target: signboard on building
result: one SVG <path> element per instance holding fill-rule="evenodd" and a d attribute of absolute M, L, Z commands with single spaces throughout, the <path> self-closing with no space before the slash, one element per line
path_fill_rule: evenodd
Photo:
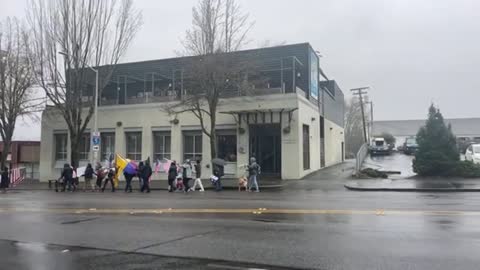
<path fill-rule="evenodd" d="M 314 51 L 310 49 L 310 96 L 315 99 L 318 100 L 319 92 L 318 80 L 319 68 L 319 64 L 318 57 Z"/>

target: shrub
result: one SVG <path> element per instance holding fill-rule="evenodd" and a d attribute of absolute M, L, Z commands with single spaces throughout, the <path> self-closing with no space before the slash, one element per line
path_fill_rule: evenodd
<path fill-rule="evenodd" d="M 473 162 L 469 161 L 458 161 L 456 165 L 455 171 L 454 171 L 452 176 L 456 176 L 468 178 L 480 178 L 480 165 L 478 164 L 474 164 Z"/>
<path fill-rule="evenodd" d="M 439 110 L 432 105 L 429 107 L 429 114 L 425 125 L 417 132 L 417 140 L 419 147 L 415 155 L 415 159 L 413 161 L 413 169 L 418 175 L 425 176 L 451 176 L 460 171 L 458 163 L 459 161 L 459 156 L 455 137 L 452 132 L 450 126 L 446 126 L 442 115 Z"/>

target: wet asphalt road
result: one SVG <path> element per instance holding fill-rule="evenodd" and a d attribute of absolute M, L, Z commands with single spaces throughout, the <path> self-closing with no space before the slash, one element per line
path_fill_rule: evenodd
<path fill-rule="evenodd" d="M 290 268 L 323 269 L 478 269 L 480 245 L 480 193 L 436 193 L 354 192 L 343 189 L 343 180 L 338 180 L 350 172 L 340 167 L 310 176 L 309 180 L 293 182 L 283 189 L 254 193 L 227 191 L 220 193 L 211 192 L 187 194 L 156 192 L 150 194 L 98 193 L 63 193 L 23 191 L 0 195 L 0 253 L 4 259 L 0 262 L 0 269 L 247 269 L 251 268 L 270 269 Z"/>

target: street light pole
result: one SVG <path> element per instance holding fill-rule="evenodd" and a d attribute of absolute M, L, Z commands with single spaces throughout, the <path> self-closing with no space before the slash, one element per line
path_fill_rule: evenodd
<path fill-rule="evenodd" d="M 86 63 L 85 64 L 86 66 L 94 72 L 96 76 L 95 80 L 96 80 L 95 84 L 94 105 L 94 134 L 98 135 L 98 102 L 99 82 L 99 70 L 92 67 Z M 92 146 L 91 148 L 93 159 L 93 165 L 94 167 L 96 163 L 98 158 L 97 155 L 98 155 L 98 151 L 94 151 Z M 63 52 L 57 52 L 67 58 L 71 56 L 67 52 Z M 92 135 L 91 138 L 93 138 Z M 91 142 L 93 141 L 92 139 Z"/>

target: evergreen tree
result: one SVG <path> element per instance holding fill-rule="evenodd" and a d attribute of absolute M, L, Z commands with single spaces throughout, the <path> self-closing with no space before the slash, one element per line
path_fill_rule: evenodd
<path fill-rule="evenodd" d="M 439 109 L 432 104 L 429 109 L 429 114 L 425 125 L 417 132 L 417 140 L 419 147 L 413 162 L 413 169 L 418 175 L 427 176 L 445 176 L 455 174 L 456 168 L 459 161 L 459 153 L 457 148 L 456 139 L 451 130 L 451 126 L 445 124 L 443 117 Z"/>

